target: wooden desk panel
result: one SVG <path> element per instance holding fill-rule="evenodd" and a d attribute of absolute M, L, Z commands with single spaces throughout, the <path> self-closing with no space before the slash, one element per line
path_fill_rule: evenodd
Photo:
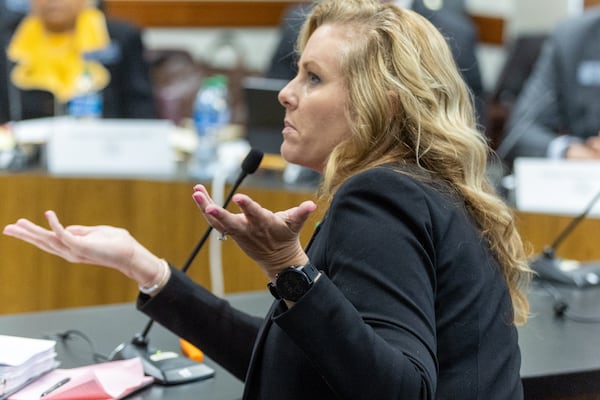
<path fill-rule="evenodd" d="M 124 227 L 146 247 L 180 267 L 184 264 L 193 248 L 207 227 L 191 198 L 193 183 L 188 181 L 160 181 L 129 179 L 60 178 L 38 174 L 0 175 L 0 227 L 15 221 L 20 217 L 26 217 L 38 223 L 46 224 L 43 213 L 47 209 L 54 209 L 65 224 L 106 224 Z M 137 293 L 136 285 L 116 271 L 96 266 L 72 265 L 55 256 L 49 255 L 15 239 L 0 234 L 0 314 L 135 301 Z M 234 241 L 230 240 L 222 243 L 225 293 L 231 293 L 265 289 L 266 278 L 248 257 L 238 249 Z M 524 240 L 532 245 L 532 252 L 539 252 L 556 237 L 572 218 L 526 213 L 517 213 L 518 225 Z M 585 219 L 558 249 L 558 256 L 583 260 L 600 260 L 600 247 L 595 243 L 600 234 L 600 219 Z M 250 183 L 239 189 L 272 210 L 286 209 L 314 196 L 310 190 L 291 191 L 280 188 L 259 187 Z M 190 276 L 203 285 L 210 286 L 207 243 L 189 270 Z M 307 242 L 320 213 L 316 213 L 307 224 L 302 236 L 303 243 Z"/>
<path fill-rule="evenodd" d="M 517 225 L 523 239 L 526 243 L 530 244 L 532 253 L 537 254 L 553 242 L 574 218 L 570 216 L 558 216 L 521 212 L 517 214 Z M 594 218 L 588 218 L 581 221 L 564 241 L 557 249 L 557 256 L 582 261 L 600 261 L 600 247 L 597 243 L 600 236 L 600 219 Z"/>
<path fill-rule="evenodd" d="M 42 213 L 49 209 L 55 210 L 65 225 L 74 224 L 96 225 L 107 224 L 125 228 L 145 246 L 155 253 L 164 257 L 179 267 L 183 265 L 207 226 L 191 198 L 193 183 L 185 181 L 162 181 L 118 179 L 62 178 L 28 174 L 0 175 L 0 192 L 3 200 L 0 209 L 0 226 L 11 223 L 24 216 L 38 223 L 47 225 Z M 136 285 L 116 271 L 96 266 L 72 265 L 55 256 L 49 255 L 18 240 L 0 234 L 0 313 L 12 313 L 134 301 L 137 294 Z M 264 289 L 267 281 L 263 274 L 243 252 L 231 240 L 223 243 L 223 257 L 225 289 L 226 293 Z M 241 191 L 250 195 L 269 208 L 276 210 L 286 209 L 312 196 L 310 192 L 292 192 L 271 189 L 242 187 Z M 187 272 L 197 281 L 209 287 L 208 242 Z M 312 221 L 302 235 L 304 242 L 310 238 Z"/>

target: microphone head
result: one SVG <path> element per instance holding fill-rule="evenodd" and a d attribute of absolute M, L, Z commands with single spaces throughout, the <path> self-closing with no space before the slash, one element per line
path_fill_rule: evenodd
<path fill-rule="evenodd" d="M 263 158 L 263 152 L 254 148 L 250 150 L 250 151 L 242 162 L 241 167 L 242 171 L 247 174 L 253 174 L 258 168 Z"/>

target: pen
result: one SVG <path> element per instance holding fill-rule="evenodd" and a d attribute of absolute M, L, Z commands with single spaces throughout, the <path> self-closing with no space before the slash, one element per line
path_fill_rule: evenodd
<path fill-rule="evenodd" d="M 44 391 L 40 396 L 40 397 L 44 397 L 64 385 L 70 381 L 70 378 L 68 377 L 59 381 Z"/>

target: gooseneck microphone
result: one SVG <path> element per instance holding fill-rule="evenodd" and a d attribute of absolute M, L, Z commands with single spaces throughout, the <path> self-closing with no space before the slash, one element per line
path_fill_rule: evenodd
<path fill-rule="evenodd" d="M 150 348 L 147 336 L 155 320 L 150 319 L 142 332 L 135 335 L 130 343 L 122 343 L 109 355 L 109 360 L 119 360 L 139 357 L 142 361 L 145 374 L 154 377 L 156 382 L 167 385 L 173 385 L 208 378 L 214 376 L 214 370 L 202 363 L 196 362 L 175 352 L 161 351 Z M 259 167 L 263 157 L 263 152 L 252 148 L 241 164 L 241 170 L 236 180 L 230 190 L 223 204 L 223 208 L 227 207 L 236 191 L 247 176 L 254 173 Z M 195 246 L 181 270 L 185 273 L 203 246 L 213 229 L 210 224 L 203 235 Z"/>
<path fill-rule="evenodd" d="M 556 251 L 558 247 L 571 233 L 575 228 L 590 212 L 600 197 L 600 191 L 592 199 L 582 213 L 576 216 L 542 252 L 542 253 L 531 261 L 530 266 L 536 273 L 537 279 L 555 281 L 571 286 L 584 287 L 598 285 L 600 284 L 600 263 L 596 262 L 586 263 L 581 263 L 577 268 L 560 268 L 564 261 L 556 258 Z"/>

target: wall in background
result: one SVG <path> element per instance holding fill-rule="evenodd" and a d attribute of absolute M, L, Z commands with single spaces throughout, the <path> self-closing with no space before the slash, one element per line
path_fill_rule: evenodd
<path fill-rule="evenodd" d="M 270 28 L 145 28 L 144 41 L 148 48 L 183 48 L 189 51 L 196 60 L 213 61 L 215 53 L 224 46 L 231 46 L 239 54 L 247 68 L 262 71 L 267 66 L 279 38 L 277 28 Z M 227 65 L 227 60 L 219 62 Z"/>
<path fill-rule="evenodd" d="M 235 1 L 219 2 L 204 0 L 175 1 L 169 2 L 170 8 L 157 15 L 152 10 L 160 1 L 149 2 L 145 0 L 105 0 L 108 11 L 113 13 L 127 15 L 136 20 L 138 24 L 145 25 L 144 41 L 149 48 L 182 48 L 187 50 L 197 59 L 210 62 L 215 60 L 215 54 L 224 42 L 229 42 L 229 54 L 234 48 L 247 67 L 253 70 L 262 71 L 268 64 L 278 39 L 276 22 L 283 9 L 290 2 L 282 1 Z M 494 86 L 505 59 L 505 45 L 517 34 L 534 31 L 549 31 L 557 21 L 569 15 L 580 11 L 584 0 L 496 0 L 492 3 L 488 0 L 464 0 L 467 11 L 474 16 L 478 24 L 484 24 L 487 29 L 482 34 L 484 41 L 478 50 L 485 87 L 491 90 Z M 217 60 L 217 64 L 231 62 L 232 57 Z M 248 6 L 258 11 L 250 13 Z M 255 15 L 259 22 L 254 22 Z M 544 12 L 538 10 L 543 6 Z"/>

